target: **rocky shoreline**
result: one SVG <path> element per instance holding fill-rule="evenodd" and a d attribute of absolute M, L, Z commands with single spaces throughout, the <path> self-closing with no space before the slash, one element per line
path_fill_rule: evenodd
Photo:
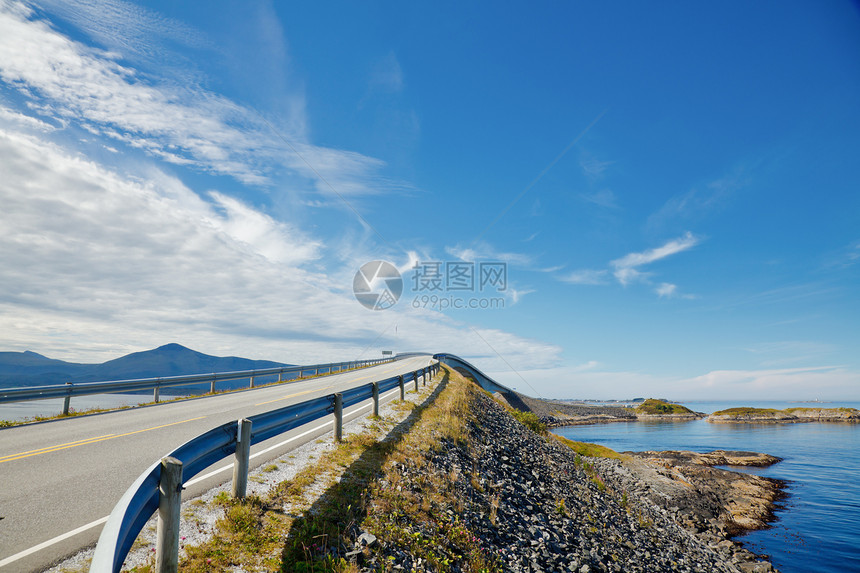
<path fill-rule="evenodd" d="M 428 471 L 454 480 L 457 503 L 447 510 L 448 518 L 464 525 L 485 552 L 489 569 L 521 572 L 570 571 L 581 573 L 619 571 L 773 572 L 772 565 L 729 538 L 743 530 L 766 526 L 783 486 L 772 480 L 709 467 L 713 464 L 746 459 L 761 463 L 770 459 L 736 452 L 714 452 L 705 456 L 683 452 L 650 452 L 618 456 L 622 459 L 593 458 L 578 455 L 563 439 L 550 435 L 542 436 L 525 427 L 485 394 L 475 391 L 471 401 L 467 440 L 445 442 L 433 447 L 420 465 L 409 460 L 399 465 L 397 483 L 403 494 L 420 500 Z M 361 560 L 362 571 L 379 571 L 383 562 L 396 563 L 396 570 L 432 571 L 421 558 L 377 532 L 372 550 L 358 537 L 354 555 Z M 432 523 L 396 523 L 402 539 L 431 535 Z M 448 570 L 461 571 L 454 562 Z"/>
<path fill-rule="evenodd" d="M 741 407 L 715 412 L 709 415 L 693 411 L 676 404 L 665 403 L 658 400 L 646 400 L 647 407 L 628 408 L 619 406 L 597 406 L 578 404 L 557 400 L 538 399 L 511 392 L 494 394 L 496 400 L 515 409 L 535 413 L 543 424 L 550 428 L 603 423 L 643 421 L 648 422 L 674 422 L 704 419 L 712 423 L 757 424 L 818 422 L 823 423 L 860 423 L 860 410 L 852 408 L 816 408 L 798 407 L 783 410 Z"/>
<path fill-rule="evenodd" d="M 710 423 L 800 423 L 817 422 L 830 423 L 860 423 L 860 411 L 853 408 L 791 408 L 783 410 L 752 408 L 745 408 L 741 407 L 714 412 L 707 419 Z"/>

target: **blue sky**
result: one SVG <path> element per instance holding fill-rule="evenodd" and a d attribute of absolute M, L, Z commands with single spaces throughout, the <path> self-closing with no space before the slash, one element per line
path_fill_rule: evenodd
<path fill-rule="evenodd" d="M 50 1 L 0 4 L 0 347 L 79 361 L 100 361 L 174 341 L 206 353 L 305 362 L 377 355 L 380 349 L 446 351 L 459 354 L 526 393 L 547 397 L 619 398 L 654 394 L 676 398 L 860 399 L 860 104 L 860 10 L 852 2 L 614 3 L 209 3 Z M 410 279 L 426 262 L 506 263 L 505 291 L 442 292 L 443 296 L 499 301 L 496 309 L 423 309 Z M 386 259 L 401 269 L 406 287 L 396 306 L 382 311 L 365 310 L 352 296 L 353 277 L 363 262 Z"/>

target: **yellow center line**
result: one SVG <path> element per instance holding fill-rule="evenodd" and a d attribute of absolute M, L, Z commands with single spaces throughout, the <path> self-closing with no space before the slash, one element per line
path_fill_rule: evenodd
<path fill-rule="evenodd" d="M 283 400 L 302 395 L 314 392 L 319 390 L 311 389 L 313 390 L 308 390 L 284 396 L 283 397 L 267 401 L 260 403 L 254 405 L 259 406 Z"/>
<path fill-rule="evenodd" d="M 9 455 L 0 457 L 0 464 L 8 458 L 16 457 L 28 454 L 33 454 L 46 453 L 49 451 L 53 451 L 58 448 L 69 447 L 73 447 L 79 445 L 83 445 L 93 440 L 112 436 L 115 434 L 107 434 L 107 435 L 84 439 L 62 444 L 37 449 Z"/>
<path fill-rule="evenodd" d="M 202 416 L 186 420 L 120 434 L 110 434 L 85 440 L 52 446 L 38 450 L 33 450 L 17 454 L 13 454 L 0 459 L 0 463 L 12 461 L 43 454 L 90 444 L 122 437 L 167 427 L 198 420 L 205 418 L 207 416 Z"/>

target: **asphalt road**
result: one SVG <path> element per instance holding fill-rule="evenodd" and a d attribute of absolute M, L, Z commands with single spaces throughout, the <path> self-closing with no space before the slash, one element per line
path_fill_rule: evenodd
<path fill-rule="evenodd" d="M 125 491 L 142 472 L 168 452 L 197 435 L 224 423 L 422 368 L 430 364 L 431 356 L 418 356 L 359 370 L 261 388 L 127 410 L 4 429 L 0 430 L 0 569 L 3 573 L 41 571 L 65 557 L 96 542 L 107 516 Z M 260 465 L 332 429 L 331 420 L 319 420 L 252 447 L 252 466 Z M 231 478 L 232 459 L 214 465 L 187 482 L 183 498 L 191 497 Z M 345 420 L 369 412 L 369 402 L 345 410 Z M 389 399 L 399 390 L 386 394 Z"/>

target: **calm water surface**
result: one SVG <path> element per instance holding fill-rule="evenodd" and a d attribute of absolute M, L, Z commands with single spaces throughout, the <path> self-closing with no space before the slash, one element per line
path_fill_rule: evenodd
<path fill-rule="evenodd" d="M 788 498 L 777 513 L 778 521 L 768 530 L 752 532 L 738 539 L 754 552 L 770 555 L 775 566 L 785 573 L 818 572 L 860 572 L 860 424 L 834 424 L 814 423 L 767 425 L 732 424 L 714 424 L 699 420 L 688 422 L 651 422 L 617 423 L 559 428 L 554 432 L 572 439 L 598 443 L 619 451 L 635 451 L 681 449 L 704 452 L 716 449 L 747 450 L 768 453 L 785 459 L 769 468 L 744 468 L 748 472 L 789 481 Z M 860 408 L 860 403 L 834 403 L 808 404 L 767 402 L 743 405 L 773 408 L 808 406 L 829 408 L 843 406 Z M 688 402 L 686 406 L 697 411 L 709 413 L 721 409 L 739 405 L 738 403 Z"/>

